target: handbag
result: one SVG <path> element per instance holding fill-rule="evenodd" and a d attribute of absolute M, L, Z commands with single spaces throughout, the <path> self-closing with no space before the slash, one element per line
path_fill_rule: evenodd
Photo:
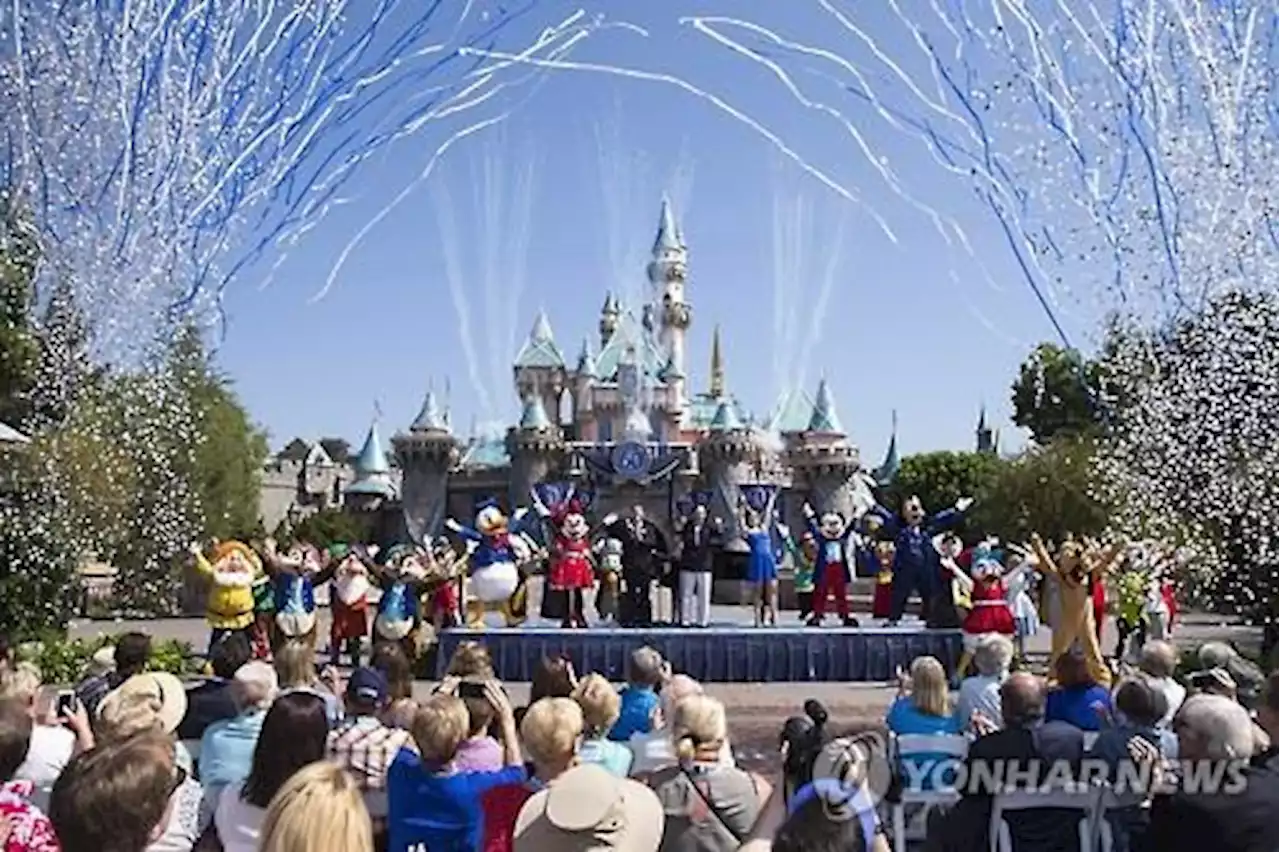
<path fill-rule="evenodd" d="M 680 771 L 707 807 L 724 829 L 728 831 L 738 844 L 744 843 L 747 835 L 738 831 L 729 824 L 721 810 L 714 803 L 703 788 L 685 766 L 680 766 Z M 749 774 L 752 783 L 753 791 L 758 796 L 758 791 L 755 776 Z"/>

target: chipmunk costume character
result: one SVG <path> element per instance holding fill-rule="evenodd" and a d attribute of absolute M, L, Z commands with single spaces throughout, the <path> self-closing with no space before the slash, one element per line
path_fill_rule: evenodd
<path fill-rule="evenodd" d="M 433 543 L 427 556 L 426 593 L 424 600 L 424 609 L 435 632 L 461 626 L 461 605 L 464 570 L 471 548 L 461 554 L 456 553 L 446 537 L 439 537 Z"/>
<path fill-rule="evenodd" d="M 285 641 L 295 640 L 304 642 L 314 647 L 316 636 L 316 616 L 315 587 L 333 577 L 333 566 L 324 566 L 324 558 L 315 547 L 305 542 L 296 542 L 283 554 L 278 553 L 273 542 L 267 541 L 267 567 L 272 571 L 275 590 L 275 622 L 278 639 Z"/>
<path fill-rule="evenodd" d="M 330 643 L 331 662 L 339 664 L 345 649 L 355 668 L 361 664 L 364 640 L 369 636 L 369 605 L 368 595 L 373 586 L 369 565 L 376 549 L 337 543 L 329 547 L 329 561 L 334 566 L 330 599 L 331 618 Z"/>
<path fill-rule="evenodd" d="M 1069 540 L 1061 546 L 1057 562 L 1053 559 L 1037 533 L 1032 537 L 1031 546 L 1038 568 L 1056 581 L 1059 591 L 1059 616 L 1053 632 L 1049 668 L 1052 672 L 1058 659 L 1078 643 L 1085 657 L 1091 679 L 1101 685 L 1110 685 L 1112 672 L 1104 663 L 1097 639 L 1092 603 L 1088 582 L 1091 575 L 1105 574 L 1124 555 L 1124 545 L 1117 544 L 1100 554 L 1095 548 L 1086 549 L 1080 542 Z"/>
<path fill-rule="evenodd" d="M 197 571 L 212 582 L 206 603 L 206 615 L 210 628 L 210 650 L 228 633 L 241 632 L 252 642 L 250 628 L 254 620 L 254 604 L 253 583 L 262 572 L 262 563 L 256 552 L 248 545 L 238 541 L 215 542 L 212 561 L 208 560 L 198 545 L 192 545 L 191 549 Z"/>
<path fill-rule="evenodd" d="M 401 544 L 388 549 L 383 565 L 375 572 L 382 590 L 374 623 L 374 631 L 377 642 L 400 642 L 410 660 L 414 659 L 418 651 L 418 640 L 416 633 L 421 624 L 419 602 L 425 590 L 427 570 L 419 549 L 412 545 Z"/>
<path fill-rule="evenodd" d="M 599 585 L 595 600 L 595 606 L 601 621 L 610 624 L 616 622 L 618 611 L 620 579 L 623 567 L 623 544 L 620 539 L 609 537 L 599 542 L 596 547 L 599 553 Z"/>
<path fill-rule="evenodd" d="M 488 500 L 481 503 L 476 515 L 474 528 L 465 526 L 450 517 L 446 522 L 446 527 L 462 538 L 476 545 L 469 558 L 469 577 L 466 602 L 467 626 L 472 629 L 483 630 L 485 615 L 492 610 L 502 613 L 506 626 L 516 626 L 524 621 L 523 578 L 519 567 L 531 558 L 533 549 L 523 535 L 510 529 L 508 519 L 494 500 Z"/>

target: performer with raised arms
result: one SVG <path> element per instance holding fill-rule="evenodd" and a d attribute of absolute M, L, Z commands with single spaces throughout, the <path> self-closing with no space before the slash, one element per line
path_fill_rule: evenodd
<path fill-rule="evenodd" d="M 508 627 L 517 626 L 524 621 L 522 576 L 518 566 L 527 562 L 534 553 L 529 540 L 517 531 L 513 531 L 506 515 L 494 500 L 486 499 L 478 505 L 474 527 L 465 526 L 452 518 L 446 519 L 446 527 L 460 537 L 476 545 L 469 558 L 468 598 L 465 604 L 468 628 L 482 630 L 486 613 L 493 611 L 501 612 Z M 519 510 L 514 518 L 517 523 L 524 517 L 524 510 Z"/>
<path fill-rule="evenodd" d="M 1089 577 L 1105 573 L 1124 556 L 1124 545 L 1118 543 L 1104 551 L 1070 539 L 1063 543 L 1055 560 L 1038 534 L 1032 534 L 1031 547 L 1038 568 L 1055 580 L 1059 590 L 1059 614 L 1053 633 L 1049 670 L 1054 671 L 1059 657 L 1066 653 L 1078 642 L 1083 652 L 1090 676 L 1094 682 L 1105 686 L 1111 682 L 1111 670 L 1105 665 L 1097 639 L 1092 602 L 1088 583 Z"/>
<path fill-rule="evenodd" d="M 213 560 L 208 560 L 199 545 L 191 544 L 190 551 L 194 558 L 196 570 L 212 583 L 206 602 L 207 618 L 210 629 L 210 650 L 228 633 L 242 632 L 252 645 L 251 626 L 254 621 L 254 605 L 253 584 L 262 571 L 262 564 L 256 552 L 248 545 L 238 541 L 214 542 Z"/>
<path fill-rule="evenodd" d="M 883 524 L 895 545 L 895 558 L 893 570 L 893 599 L 889 623 L 896 624 L 901 619 L 910 595 L 914 592 L 921 597 L 926 624 L 931 621 L 933 597 L 937 584 L 941 581 L 939 555 L 932 545 L 932 539 L 936 533 L 958 521 L 973 502 L 971 498 L 960 498 L 952 508 L 927 517 L 920 498 L 913 495 L 903 501 L 900 514 L 895 513 L 878 504 L 869 509 Z"/>
<path fill-rule="evenodd" d="M 835 608 L 846 627 L 857 627 L 858 621 L 851 615 L 848 598 L 848 584 L 851 577 L 851 551 L 855 534 L 854 527 L 839 512 L 829 511 L 818 517 L 810 504 L 805 503 L 803 509 L 811 533 L 816 541 L 818 551 L 815 566 L 816 585 L 813 602 L 813 613 L 808 622 L 809 626 L 820 626 L 825 616 L 829 598 L 835 596 Z"/>
<path fill-rule="evenodd" d="M 369 605 L 368 594 L 371 589 L 370 567 L 377 550 L 376 546 L 349 545 L 336 542 L 329 547 L 329 560 L 333 566 L 333 583 L 330 601 L 331 618 L 330 635 L 330 659 L 335 664 L 340 664 L 345 649 L 354 667 L 358 667 L 362 659 L 364 641 L 369 635 Z"/>
<path fill-rule="evenodd" d="M 758 627 L 767 624 L 777 626 L 776 602 L 778 567 L 773 537 L 774 521 L 774 507 L 777 493 L 775 489 L 770 494 L 763 509 L 758 511 L 743 500 L 738 507 L 739 524 L 749 549 L 746 579 L 752 589 L 754 624 Z"/>

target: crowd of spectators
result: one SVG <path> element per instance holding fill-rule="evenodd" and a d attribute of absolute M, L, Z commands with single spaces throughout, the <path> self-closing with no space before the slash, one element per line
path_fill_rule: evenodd
<path fill-rule="evenodd" d="M 944 753 L 898 754 L 875 738 L 822 738 L 803 778 L 765 778 L 736 764 L 724 705 L 689 676 L 675 673 L 652 647 L 634 651 L 621 689 L 596 672 L 579 675 L 563 656 L 541 660 L 526 705 L 514 708 L 481 643 L 461 643 L 432 695 L 415 697 L 408 662 L 398 648 L 384 647 L 346 677 L 317 668 L 309 648 L 285 646 L 270 664 L 251 660 L 248 645 L 231 633 L 211 649 L 209 677 L 193 685 L 145 669 L 149 640 L 133 633 L 118 641 L 113 662 L 100 660 L 73 694 L 50 694 L 35 667 L 0 658 L 0 849 L 4 852 L 356 852 L 618 850 L 629 852 L 887 852 L 891 845 L 882 821 L 906 785 L 948 783 L 928 767 L 948 759 Z M 1276 850 L 1276 675 L 1247 687 L 1258 699 L 1254 715 L 1237 700 L 1247 671 L 1214 664 L 1188 688 L 1177 679 L 1173 647 L 1153 641 L 1113 689 L 1091 682 L 1079 656 L 1065 655 L 1048 681 L 1009 669 L 1013 651 L 1002 637 L 983 637 L 975 651 L 976 672 L 953 694 L 940 661 L 919 656 L 904 673 L 884 724 L 892 734 L 966 738 L 965 777 L 980 763 L 1021 763 L 1040 779 L 1056 766 L 1104 765 L 1107 783 L 1121 776 L 1125 765 L 1153 767 L 1151 788 L 1106 810 L 1114 850 L 1193 849 Z M 927 850 L 987 849 L 994 792 L 961 785 L 952 801 L 929 810 L 924 841 Z M 1075 848 L 1075 813 L 1033 808 L 1007 817 L 1016 849 L 1036 852 Z M 1189 789 L 1176 774 L 1197 763 L 1235 766 L 1241 781 L 1233 791 Z M 897 767 L 896 783 L 877 785 L 876 765 Z M 781 767 L 797 763 L 785 735 Z"/>

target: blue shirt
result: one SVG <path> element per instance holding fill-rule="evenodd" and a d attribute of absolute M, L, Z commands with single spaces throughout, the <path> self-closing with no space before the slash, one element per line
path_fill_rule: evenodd
<path fill-rule="evenodd" d="M 617 742 L 626 743 L 634 733 L 649 733 L 652 729 L 654 711 L 659 707 L 658 696 L 651 687 L 632 684 L 622 690 L 620 697 L 620 715 L 608 735 L 608 739 Z"/>
<path fill-rule="evenodd" d="M 601 738 L 583 740 L 579 750 L 579 758 L 581 762 L 599 765 L 615 776 L 623 778 L 628 777 L 634 757 L 632 750 L 627 745 Z"/>
<path fill-rule="evenodd" d="M 1067 687 L 1062 687 L 1051 690 L 1046 697 L 1045 721 L 1058 721 L 1065 722 L 1085 731 L 1100 731 L 1104 724 L 1096 705 L 1100 705 L 1107 710 L 1111 710 L 1111 697 L 1107 688 L 1094 684 Z"/>
<path fill-rule="evenodd" d="M 525 766 L 511 766 L 494 772 L 434 773 L 411 749 L 401 748 L 387 772 L 388 818 L 388 852 L 474 852 L 480 848 L 482 837 L 481 796 L 489 790 L 500 785 L 523 783 L 527 778 Z"/>
<path fill-rule="evenodd" d="M 211 723 L 202 736 L 198 760 L 198 766 L 201 784 L 207 789 L 241 781 L 248 777 L 253 755 L 265 716 L 265 711 L 256 710 Z"/>
<path fill-rule="evenodd" d="M 955 715 L 938 716 L 922 712 L 907 696 L 896 698 L 889 710 L 886 719 L 886 725 L 893 733 L 901 735 L 928 735 L 959 734 L 962 730 L 962 725 Z M 944 771 L 935 768 L 940 764 L 954 759 L 945 753 L 923 752 L 914 752 L 901 756 L 904 767 L 904 784 L 916 790 L 930 790 L 935 786 L 934 782 L 940 779 L 948 784 L 955 770 Z"/>

